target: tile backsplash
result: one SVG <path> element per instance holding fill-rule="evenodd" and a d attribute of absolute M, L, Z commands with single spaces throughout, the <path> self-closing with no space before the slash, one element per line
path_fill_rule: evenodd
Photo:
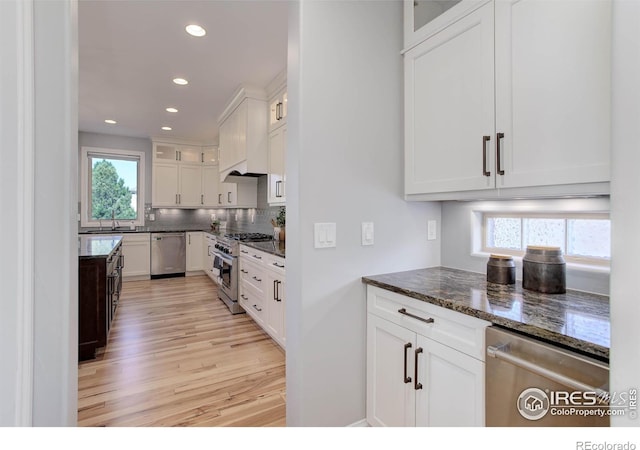
<path fill-rule="evenodd" d="M 155 215 L 155 221 L 150 221 L 146 213 L 145 225 L 151 227 L 162 227 L 183 226 L 208 228 L 212 220 L 212 215 L 218 220 L 222 222 L 227 222 L 227 229 L 242 232 L 256 232 L 272 234 L 273 230 L 271 219 L 275 220 L 280 208 L 278 207 L 268 207 L 264 209 L 198 209 L 194 210 L 161 208 L 155 209 L 150 208 L 150 205 L 146 205 L 145 211 Z"/>
<path fill-rule="evenodd" d="M 212 214 L 219 221 L 227 221 L 227 230 L 239 232 L 253 232 L 273 234 L 273 227 L 270 220 L 275 220 L 281 207 L 269 206 L 267 202 L 267 175 L 258 177 L 257 190 L 257 208 L 245 209 L 185 209 L 163 208 L 152 208 L 151 203 L 145 203 L 145 227 L 160 229 L 170 227 L 185 227 L 185 229 L 193 229 L 198 228 L 209 229 L 212 219 Z M 78 214 L 82 210 L 78 203 Z M 79 232 L 83 230 L 78 222 Z M 154 215 L 154 220 L 150 220 L 150 215 Z M 145 197 L 150 200 L 150 195 Z"/>

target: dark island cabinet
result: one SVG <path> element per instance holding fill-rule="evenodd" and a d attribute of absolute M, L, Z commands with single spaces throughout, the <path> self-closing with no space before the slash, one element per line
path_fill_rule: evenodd
<path fill-rule="evenodd" d="M 124 266 L 121 239 L 113 240 L 113 246 L 108 254 L 101 254 L 89 256 L 80 256 L 79 263 L 79 302 L 78 315 L 79 361 L 95 358 L 97 349 L 106 346 L 112 322 L 115 316 L 122 285 L 122 270 Z"/>

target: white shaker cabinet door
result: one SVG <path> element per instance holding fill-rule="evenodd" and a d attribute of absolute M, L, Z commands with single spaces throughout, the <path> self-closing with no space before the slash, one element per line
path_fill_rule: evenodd
<path fill-rule="evenodd" d="M 484 363 L 474 358 L 428 338 L 418 335 L 417 340 L 417 381 L 422 387 L 416 391 L 416 426 L 444 427 L 449 426 L 461 427 L 484 426 L 484 379 L 485 367 Z"/>
<path fill-rule="evenodd" d="M 505 133 L 501 141 L 501 167 L 505 172 L 497 178 L 496 187 L 513 187 L 568 184 L 609 181 L 610 139 L 611 2 L 604 0 L 568 0 L 546 1 L 529 0 L 509 1 L 495 1 L 496 119 L 496 133 Z"/>
<path fill-rule="evenodd" d="M 170 163 L 156 163 L 153 167 L 153 180 L 152 201 L 153 207 L 161 207 L 165 206 L 176 207 L 178 204 L 178 165 Z"/>
<path fill-rule="evenodd" d="M 179 206 L 184 207 L 197 207 L 202 206 L 203 202 L 202 191 L 202 166 L 196 165 L 180 165 L 179 170 L 180 175 L 179 178 L 180 189 L 179 196 Z"/>
<path fill-rule="evenodd" d="M 405 54 L 405 194 L 413 194 L 488 189 L 493 188 L 495 174 L 492 168 L 495 155 L 492 150 L 494 127 L 494 16 L 493 3 L 488 3 L 429 38 Z M 491 140 L 485 142 L 482 136 L 490 136 Z"/>
<path fill-rule="evenodd" d="M 415 426 L 415 391 L 413 383 L 414 357 L 414 351 L 416 347 L 416 333 L 372 314 L 368 314 L 367 323 L 367 391 L 366 395 L 367 421 L 371 426 Z M 405 379 L 405 375 L 413 380 Z"/>

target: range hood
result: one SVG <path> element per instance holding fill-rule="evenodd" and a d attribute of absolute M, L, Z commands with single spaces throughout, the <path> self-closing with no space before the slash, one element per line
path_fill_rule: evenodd
<path fill-rule="evenodd" d="M 266 93 L 261 89 L 243 86 L 236 93 L 223 113 L 218 120 L 220 133 L 219 138 L 219 151 L 220 179 L 224 183 L 229 176 L 254 177 L 268 174 L 268 126 Z"/>
<path fill-rule="evenodd" d="M 249 164 L 246 160 L 220 172 L 220 182 L 237 182 L 237 179 L 245 177 L 249 178 L 253 178 L 261 176 L 266 174 L 266 170 L 264 173 L 260 172 L 250 172 L 248 169 Z M 236 180 L 231 180 L 228 178 L 233 178 Z"/>

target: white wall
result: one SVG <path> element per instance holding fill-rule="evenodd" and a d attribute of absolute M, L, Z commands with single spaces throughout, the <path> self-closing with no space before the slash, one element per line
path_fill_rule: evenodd
<path fill-rule="evenodd" d="M 32 128 L 31 111 L 25 111 L 21 106 L 25 100 L 24 95 L 29 93 L 21 83 L 22 78 L 33 76 L 29 69 L 25 75 L 20 60 L 32 47 L 23 40 L 22 27 L 19 18 L 20 9 L 16 2 L 1 1 L 0 6 L 0 101 L 0 211 L 0 245 L 3 255 L 15 255 L 15 258 L 4 257 L 0 259 L 0 353 L 2 362 L 0 366 L 0 426 L 29 425 L 31 420 L 31 392 L 29 388 L 32 377 L 30 355 L 24 354 L 22 344 L 25 338 L 31 339 L 31 321 L 22 319 L 24 312 L 30 313 L 33 300 L 31 293 L 24 296 L 23 287 L 31 284 L 28 273 L 32 272 L 32 261 L 25 257 L 22 245 L 25 239 L 21 232 L 22 227 L 32 228 L 33 221 L 21 211 L 25 198 L 30 198 L 30 192 L 22 193 L 22 187 L 33 183 L 32 179 L 23 184 L 23 173 L 18 168 L 33 152 L 32 144 L 23 142 L 22 128 Z"/>
<path fill-rule="evenodd" d="M 291 2 L 289 22 L 288 98 L 288 138 L 286 168 L 289 182 L 287 205 L 287 424 L 291 426 L 339 426 L 351 424 L 365 417 L 365 346 L 366 324 L 365 290 L 360 280 L 362 276 L 439 265 L 440 240 L 426 242 L 427 219 L 440 220 L 440 205 L 433 203 L 408 203 L 403 200 L 403 67 L 400 52 L 402 44 L 402 2 L 393 1 L 323 2 Z M 337 248 L 313 249 L 313 226 L 315 222 L 337 222 Z M 364 247 L 360 245 L 360 225 L 363 220 L 375 223 L 375 245 Z"/>
<path fill-rule="evenodd" d="M 0 207 L 0 236 L 4 258 L 0 263 L 0 290 L 2 298 L 0 353 L 2 357 L 0 376 L 0 426 L 19 425 L 52 426 L 76 425 L 77 419 L 77 241 L 75 227 L 77 168 L 77 138 L 77 4 L 71 0 L 45 2 L 28 0 L 0 1 L 2 65 L 1 91 L 2 95 L 2 144 L 0 156 Z"/>
<path fill-rule="evenodd" d="M 612 391 L 625 391 L 631 388 L 640 389 L 640 354 L 637 346 L 640 341 L 640 297 L 638 293 L 638 258 L 640 254 L 640 94 L 637 83 L 640 78 L 640 2 L 633 0 L 614 0 L 613 19 L 613 67 L 612 130 L 613 140 L 611 206 L 612 228 L 611 318 L 611 347 L 610 362 Z M 612 418 L 613 425 L 639 426 L 640 418 L 631 421 L 628 416 Z"/>
<path fill-rule="evenodd" d="M 150 139 L 140 138 L 85 132 L 80 132 L 78 138 L 78 152 L 79 156 L 82 147 L 93 147 L 111 149 L 131 150 L 145 153 L 145 203 L 151 203 L 152 199 L 152 143 Z"/>
<path fill-rule="evenodd" d="M 74 0 L 60 0 L 53 2 L 35 1 L 35 10 L 35 196 L 35 324 L 33 424 L 37 426 L 75 425 L 77 421 L 77 354 L 78 342 L 77 309 L 78 269 L 76 221 L 77 197 L 77 154 L 73 149 L 77 148 L 77 90 L 78 80 L 77 5 Z"/>
<path fill-rule="evenodd" d="M 450 267 L 480 273 L 486 273 L 486 267 L 488 256 L 472 256 L 472 234 L 475 228 L 472 221 L 473 211 L 491 211 L 536 212 L 609 212 L 610 204 L 608 197 L 587 199 L 526 200 L 503 201 L 443 202 L 442 207 L 442 266 Z M 588 270 L 580 269 L 568 263 L 567 268 L 567 288 L 609 295 L 609 273 L 605 270 L 600 269 Z M 520 258 L 516 258 L 516 278 L 522 280 L 522 267 Z"/>

